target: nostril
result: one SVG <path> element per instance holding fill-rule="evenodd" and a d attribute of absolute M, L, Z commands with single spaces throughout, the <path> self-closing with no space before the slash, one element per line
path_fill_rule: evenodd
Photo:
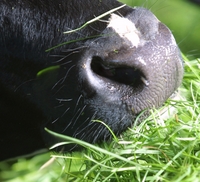
<path fill-rule="evenodd" d="M 103 64 L 103 61 L 101 57 L 95 56 L 92 59 L 91 63 L 91 67 L 92 71 L 103 79 L 105 78 L 113 81 L 118 83 L 128 85 L 134 87 L 138 87 L 146 85 L 148 85 L 148 82 L 145 77 L 143 73 L 138 69 L 133 67 L 114 65 L 107 65 Z"/>

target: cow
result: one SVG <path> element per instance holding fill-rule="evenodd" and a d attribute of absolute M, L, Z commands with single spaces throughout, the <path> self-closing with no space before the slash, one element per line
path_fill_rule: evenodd
<path fill-rule="evenodd" d="M 102 120 L 117 136 L 134 123 L 139 114 L 143 112 L 138 123 L 149 115 L 148 109 L 160 107 L 171 96 L 181 83 L 183 75 L 183 66 L 180 51 L 170 30 L 162 23 L 147 9 L 140 7 L 130 7 L 114 0 L 95 0 L 91 1 L 87 0 L 20 0 L 10 1 L 0 0 L 0 133 L 0 160 L 3 160 L 30 153 L 44 148 L 48 148 L 61 140 L 46 132 L 45 128 L 55 132 L 80 139 L 91 143 L 95 143 L 108 140 L 112 138 L 108 128 L 103 124 L 94 120 Z M 73 144 L 64 146 L 62 150 L 71 152 L 80 148 Z"/>

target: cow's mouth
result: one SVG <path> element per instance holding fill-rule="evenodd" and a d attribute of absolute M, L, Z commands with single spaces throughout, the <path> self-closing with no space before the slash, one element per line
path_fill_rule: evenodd
<path fill-rule="evenodd" d="M 114 81 L 114 82 L 126 85 L 136 88 L 140 87 L 141 86 L 148 85 L 148 82 L 145 76 L 141 70 L 134 67 L 122 66 L 111 64 L 104 65 L 102 58 L 97 56 L 92 57 L 91 66 L 92 71 L 103 79 L 107 78 L 105 79 L 109 80 Z"/>

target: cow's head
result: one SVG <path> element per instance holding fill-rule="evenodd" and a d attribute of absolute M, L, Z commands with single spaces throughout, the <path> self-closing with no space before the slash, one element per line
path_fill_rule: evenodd
<path fill-rule="evenodd" d="M 181 83 L 183 72 L 183 67 L 179 49 L 170 30 L 163 24 L 149 11 L 143 8 L 135 8 L 124 17 L 114 13 L 110 14 L 110 17 L 107 23 L 107 27 L 101 32 L 101 36 L 88 40 L 80 47 L 81 51 L 77 53 L 75 49 L 73 54 L 77 54 L 73 60 L 62 68 L 62 76 L 57 81 L 53 90 L 58 103 L 62 106 L 55 109 L 60 110 L 58 115 L 54 118 L 55 122 L 47 125 L 50 129 L 58 132 L 85 140 L 91 142 L 95 142 L 98 140 L 107 139 L 111 136 L 109 130 L 103 125 L 92 120 L 100 120 L 104 122 L 118 135 L 133 123 L 135 119 L 142 111 L 161 106 L 173 93 Z M 142 118 L 149 114 L 145 111 Z"/>
<path fill-rule="evenodd" d="M 61 1 L 41 0 L 9 1 L 0 1 L 0 103 L 0 143 L 1 151 L 0 160 L 29 153 L 35 150 L 50 146 L 60 141 L 45 131 L 45 127 L 55 132 L 78 138 L 92 143 L 102 140 L 110 139 L 111 135 L 108 129 L 102 124 L 93 120 L 100 120 L 113 130 L 114 134 L 119 134 L 133 124 L 137 116 L 144 111 L 141 118 L 148 116 L 148 109 L 161 106 L 167 98 L 171 96 L 180 84 L 183 76 L 183 67 L 179 49 L 169 29 L 163 24 L 149 11 L 143 8 L 132 8 L 124 5 L 114 0 L 107 0 L 103 1 L 95 0 L 89 1 L 71 0 Z M 49 52 L 45 50 L 59 44 L 65 45 Z M 65 149 L 69 151 L 74 149 L 74 145 L 67 145 Z M 64 30 L 69 32 L 64 34 Z"/>

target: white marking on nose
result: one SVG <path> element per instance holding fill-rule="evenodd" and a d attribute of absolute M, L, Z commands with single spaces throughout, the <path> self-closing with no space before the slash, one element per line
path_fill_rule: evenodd
<path fill-rule="evenodd" d="M 138 57 L 138 61 L 144 65 L 146 65 L 146 64 L 145 60 L 140 57 Z"/>
<path fill-rule="evenodd" d="M 109 21 L 108 27 L 111 27 L 120 37 L 128 39 L 132 44 L 132 47 L 138 47 L 138 46 L 140 42 L 140 37 L 139 39 L 140 32 L 136 29 L 135 24 L 126 18 L 122 17 L 119 16 L 115 14 L 111 14 L 111 17 Z"/>

